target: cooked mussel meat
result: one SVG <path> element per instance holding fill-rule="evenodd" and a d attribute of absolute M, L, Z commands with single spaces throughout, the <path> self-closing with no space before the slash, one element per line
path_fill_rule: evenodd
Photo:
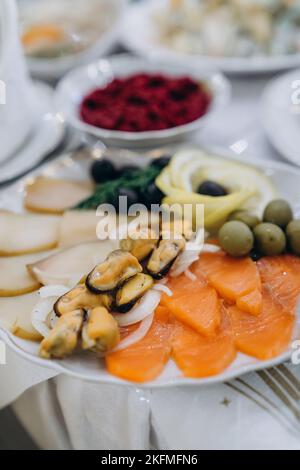
<path fill-rule="evenodd" d="M 162 234 L 167 233 L 175 234 L 174 235 L 176 239 L 177 237 L 175 235 L 177 234 L 180 236 L 178 237 L 183 236 L 186 240 L 190 240 L 193 236 L 193 230 L 191 221 L 189 219 L 185 219 L 175 218 L 175 219 L 167 221 L 162 220 L 161 226 L 161 230 Z"/>
<path fill-rule="evenodd" d="M 182 238 L 176 237 L 169 239 L 162 239 L 157 248 L 153 252 L 148 262 L 147 266 L 147 270 L 150 275 L 155 279 L 160 279 L 164 277 L 168 272 L 171 268 L 178 255 L 185 249 L 185 240 Z"/>
<path fill-rule="evenodd" d="M 60 317 L 48 336 L 48 337 L 43 340 L 40 346 L 40 356 L 46 359 L 55 358 L 60 359 L 65 357 L 71 355 L 77 346 L 79 333 L 82 327 L 84 315 L 84 309 L 77 309 L 67 313 Z"/>
<path fill-rule="evenodd" d="M 120 250 L 116 250 L 109 255 L 105 261 L 95 267 L 92 272 L 88 276 L 86 282 L 86 287 L 92 292 L 97 294 L 113 290 L 119 286 L 131 277 L 142 271 L 142 268 L 137 259 L 137 258 L 130 253 Z"/>
<path fill-rule="evenodd" d="M 146 292 L 152 288 L 154 282 L 151 276 L 143 273 L 139 273 L 125 282 L 121 288 L 117 291 L 116 298 L 116 308 L 119 312 L 124 313 L 128 312 L 135 304 Z"/>
<path fill-rule="evenodd" d="M 78 285 L 67 293 L 58 299 L 54 306 L 54 310 L 57 315 L 60 316 L 64 315 L 77 309 L 82 309 L 87 310 L 99 306 L 103 306 L 108 309 L 111 307 L 113 299 L 109 294 L 103 294 L 97 295 L 91 292 L 87 289 L 85 285 Z"/>
<path fill-rule="evenodd" d="M 102 307 L 98 307 L 89 311 L 87 321 L 82 330 L 82 347 L 83 349 L 95 351 L 99 353 L 104 353 L 114 348 L 120 341 L 120 334 L 118 325 L 116 321 L 106 308 Z"/>
<path fill-rule="evenodd" d="M 137 231 L 128 238 L 121 240 L 120 246 L 122 250 L 130 252 L 134 256 L 140 261 L 142 261 L 150 255 L 152 251 L 156 248 L 159 238 L 159 234 L 152 230 L 148 227 L 144 227 Z"/>

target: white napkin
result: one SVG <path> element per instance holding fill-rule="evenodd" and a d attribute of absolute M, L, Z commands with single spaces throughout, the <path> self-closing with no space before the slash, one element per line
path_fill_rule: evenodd
<path fill-rule="evenodd" d="M 150 415 L 149 398 L 150 392 L 141 392 L 133 387 L 91 384 L 62 375 L 48 382 L 43 383 L 31 389 L 13 404 L 14 410 L 38 445 L 44 449 L 53 449 L 100 450 L 145 449 L 149 448 L 150 436 Z"/>
<path fill-rule="evenodd" d="M 10 348 L 6 347 L 6 365 L 0 365 L 0 409 L 10 404 L 28 389 L 57 375 L 57 372 L 33 364 L 17 354 Z"/>
<path fill-rule="evenodd" d="M 287 366 L 283 366 L 279 369 L 270 369 L 271 372 L 251 373 L 227 384 L 222 384 L 206 387 L 179 389 L 175 391 L 154 391 L 151 401 L 152 424 L 157 436 L 157 442 L 165 449 L 234 450 L 300 449 L 300 409 L 299 405 L 300 393 L 300 369 L 292 369 L 294 378 L 292 382 L 286 378 Z M 288 386 L 283 386 L 279 383 L 283 380 Z M 275 370 L 276 379 L 272 377 Z M 271 385 L 266 384 L 269 380 Z"/>
<path fill-rule="evenodd" d="M 208 387 L 176 388 L 161 390 L 143 390 L 133 387 L 128 388 L 108 385 L 95 385 L 61 375 L 49 381 L 38 385 L 29 390 L 14 403 L 14 409 L 24 425 L 41 448 L 45 449 L 132 450 L 156 448 L 161 450 L 188 449 L 200 450 L 231 449 L 235 450 L 256 449 L 300 449 L 300 369 L 294 366 L 283 365 L 265 371 L 249 374 L 226 384 L 220 384 Z"/>

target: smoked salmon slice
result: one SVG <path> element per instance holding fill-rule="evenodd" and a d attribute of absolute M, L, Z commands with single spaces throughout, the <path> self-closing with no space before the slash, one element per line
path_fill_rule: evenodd
<path fill-rule="evenodd" d="M 237 307 L 241 310 L 249 313 L 253 315 L 258 315 L 261 313 L 262 307 L 262 294 L 260 290 L 259 289 L 255 289 L 249 293 L 237 299 L 236 302 Z"/>
<path fill-rule="evenodd" d="M 198 261 L 193 264 L 192 270 L 198 278 L 204 276 L 212 286 L 216 289 L 220 296 L 231 303 L 238 303 L 243 310 L 254 315 L 259 315 L 262 309 L 261 282 L 259 272 L 255 262 L 248 258 L 233 258 L 222 252 L 217 253 L 203 253 Z"/>
<path fill-rule="evenodd" d="M 200 378 L 216 375 L 222 372 L 232 363 L 236 356 L 236 350 L 229 316 L 225 309 L 222 308 L 222 318 L 220 327 L 215 336 L 207 337 L 198 333 L 188 326 L 176 320 L 172 337 L 172 357 L 185 377 Z"/>
<path fill-rule="evenodd" d="M 175 278 L 171 278 L 168 282 L 168 286 L 171 290 L 173 294 L 171 297 L 165 294 L 162 297 L 161 302 L 176 318 L 192 328 L 196 331 L 204 335 L 211 335 L 215 334 L 217 328 L 220 324 L 221 315 L 219 301 L 217 293 L 215 289 L 207 284 L 203 277 L 194 281 L 183 275 Z"/>
<path fill-rule="evenodd" d="M 117 351 L 106 356 L 106 363 L 107 369 L 111 374 L 126 380 L 141 383 L 151 381 L 158 377 L 163 370 L 165 365 L 169 359 L 171 352 L 171 337 L 173 326 L 169 312 L 164 307 L 157 307 L 152 325 L 146 336 L 141 340 L 133 345 L 123 350 Z"/>
<path fill-rule="evenodd" d="M 295 315 L 283 309 L 282 305 L 276 301 L 270 292 L 266 289 L 263 290 L 263 306 L 261 314 L 256 317 L 240 310 L 235 306 L 226 307 L 230 316 L 236 347 L 241 352 L 261 360 L 267 360 L 276 357 L 285 351 L 288 347 L 292 338 L 295 321 Z"/>
<path fill-rule="evenodd" d="M 279 256 L 267 257 L 260 259 L 257 264 L 263 284 L 269 289 L 275 299 L 280 302 L 285 309 L 290 311 L 294 311 L 300 294 L 300 258 L 290 255 L 283 255 Z"/>

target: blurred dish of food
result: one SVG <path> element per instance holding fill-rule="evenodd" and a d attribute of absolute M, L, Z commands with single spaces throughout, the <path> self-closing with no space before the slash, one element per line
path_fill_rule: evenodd
<path fill-rule="evenodd" d="M 155 16 L 160 34 L 161 41 L 171 48 L 183 53 L 194 54 L 200 54 L 212 56 L 238 56 L 243 57 L 257 55 L 280 55 L 300 53 L 300 5 L 297 1 L 270 0 L 170 0 L 166 8 L 159 10 Z"/>
<path fill-rule="evenodd" d="M 124 44 L 132 50 L 146 56 L 161 60 L 173 60 L 196 63 L 200 65 L 214 65 L 228 72 L 248 73 L 267 72 L 293 67 L 300 63 L 300 5 L 298 1 L 272 0 L 152 0 L 131 6 L 123 22 L 122 33 Z"/>
<path fill-rule="evenodd" d="M 113 0 L 89 0 L 83 2 L 79 0 L 58 0 L 46 1 L 26 0 L 19 3 L 20 7 L 20 21 L 21 37 L 26 56 L 28 57 L 30 66 L 33 72 L 39 75 L 47 72 L 46 64 L 40 71 L 37 64 L 43 62 L 47 64 L 50 60 L 54 64 L 59 64 L 58 71 L 58 76 L 72 66 L 74 61 L 78 61 L 80 56 L 88 54 L 89 58 L 106 52 L 116 37 L 111 31 L 115 28 L 125 2 Z M 55 72 L 48 70 L 50 75 Z"/>
<path fill-rule="evenodd" d="M 193 67 L 183 67 L 179 65 L 155 63 L 124 54 L 90 64 L 70 72 L 59 84 L 56 93 L 56 105 L 70 124 L 76 128 L 111 145 L 135 146 L 146 147 L 182 139 L 194 131 L 199 130 L 220 106 L 227 103 L 230 97 L 230 85 L 222 75 L 207 69 L 200 70 Z"/>
<path fill-rule="evenodd" d="M 121 79 L 117 78 L 104 87 L 96 89 L 86 96 L 81 104 L 80 113 L 83 121 L 89 124 L 107 129 L 131 132 L 153 131 L 171 128 L 189 123 L 203 116 L 208 110 L 211 100 L 210 94 L 203 84 L 186 76 L 172 77 L 161 74 L 150 74 L 142 73 Z"/>

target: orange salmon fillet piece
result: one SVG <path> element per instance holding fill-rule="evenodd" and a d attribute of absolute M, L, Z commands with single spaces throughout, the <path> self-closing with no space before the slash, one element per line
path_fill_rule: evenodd
<path fill-rule="evenodd" d="M 143 339 L 131 346 L 123 350 L 117 351 L 106 356 L 106 366 L 109 373 L 125 380 L 141 383 L 151 381 L 157 378 L 163 370 L 165 365 L 170 358 L 171 350 L 171 336 L 173 328 L 169 313 L 164 307 L 158 307 L 155 313 L 153 323 L 147 334 Z"/>
<path fill-rule="evenodd" d="M 267 360 L 276 357 L 284 352 L 288 347 L 292 338 L 295 324 L 295 315 L 283 309 L 282 305 L 274 299 L 274 297 L 265 288 L 263 291 L 263 304 L 262 313 L 256 317 L 242 311 L 235 306 L 226 307 L 230 316 L 236 347 L 241 352 L 261 360 Z"/>
<path fill-rule="evenodd" d="M 198 279 L 194 281 L 188 278 L 184 274 L 176 278 L 171 278 L 168 282 L 168 286 L 173 293 L 172 297 L 165 294 L 162 297 L 161 304 L 167 308 L 176 318 L 192 328 L 199 333 L 209 336 L 215 334 L 216 330 L 220 324 L 221 315 L 219 301 L 217 293 L 215 289 L 207 284 L 204 279 Z"/>
<path fill-rule="evenodd" d="M 203 253 L 198 261 L 193 264 L 192 270 L 198 278 L 204 276 L 212 286 L 216 289 L 220 296 L 230 303 L 237 303 L 247 312 L 254 315 L 259 315 L 262 309 L 261 286 L 261 282 L 259 272 L 255 262 L 248 258 L 234 258 L 227 255 L 222 251 L 217 253 Z"/>
<path fill-rule="evenodd" d="M 297 303 L 300 293 L 300 258 L 290 255 L 282 255 L 280 256 L 266 257 L 261 259 L 257 263 L 261 278 L 263 283 L 271 293 L 276 300 L 287 310 L 292 311 L 296 308 Z"/>
<path fill-rule="evenodd" d="M 222 308 L 222 319 L 220 327 L 215 336 L 206 337 L 200 334 L 195 331 L 188 326 L 178 321 L 175 321 L 174 330 L 172 337 L 172 357 L 185 377 L 198 378 L 213 376 L 222 372 L 232 363 L 236 356 L 236 350 L 229 317 L 227 311 Z"/>

